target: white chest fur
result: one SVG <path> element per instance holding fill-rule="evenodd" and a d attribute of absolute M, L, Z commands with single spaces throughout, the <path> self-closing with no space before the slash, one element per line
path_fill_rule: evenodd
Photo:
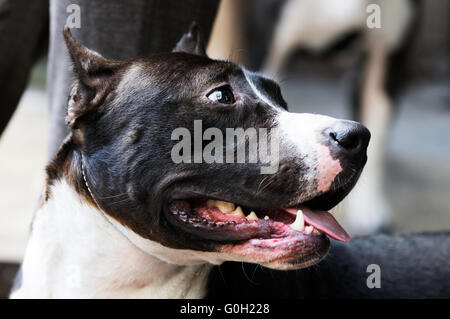
<path fill-rule="evenodd" d="M 81 201 L 80 196 L 63 180 L 56 182 L 52 188 L 51 197 L 37 212 L 22 267 L 22 282 L 18 290 L 12 293 L 11 298 L 202 298 L 205 292 L 206 280 L 211 266 L 203 262 L 195 263 L 191 265 L 180 265 L 166 262 L 140 249 L 112 224 L 101 211 Z M 163 250 L 161 245 L 151 242 L 153 246 Z"/>

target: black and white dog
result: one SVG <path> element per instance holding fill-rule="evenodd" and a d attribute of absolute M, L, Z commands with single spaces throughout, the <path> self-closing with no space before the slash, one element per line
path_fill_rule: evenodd
<path fill-rule="evenodd" d="M 351 275 L 366 272 L 367 263 L 378 263 L 383 272 L 382 287 L 413 278 L 410 291 L 420 291 L 425 296 L 441 296 L 449 293 L 448 281 L 441 279 L 449 274 L 449 236 L 432 236 L 392 237 L 355 240 L 348 251 L 339 247 L 329 259 L 336 262 L 329 268 L 337 276 L 320 278 L 316 286 L 306 279 L 299 283 L 291 278 L 300 278 L 295 270 L 316 264 L 326 256 L 330 246 L 329 237 L 345 242 L 350 238 L 327 211 L 344 198 L 354 185 L 364 166 L 370 134 L 361 124 L 318 115 L 289 113 L 276 82 L 229 62 L 212 60 L 205 56 L 197 29 L 194 24 L 188 33 L 183 36 L 172 53 L 125 61 L 111 61 L 79 44 L 66 28 L 63 32 L 77 77 L 71 89 L 67 120 L 72 131 L 47 168 L 47 181 L 44 201 L 35 215 L 26 254 L 11 298 L 189 298 L 214 297 L 238 287 L 233 296 L 250 294 L 253 288 L 239 280 L 240 272 L 227 272 L 228 266 L 223 267 L 223 276 L 232 276 L 224 288 L 213 267 L 227 261 L 243 261 L 283 271 L 275 274 L 285 279 L 265 281 L 265 285 L 282 283 L 283 296 L 314 296 L 313 291 L 340 292 L 336 283 L 332 289 L 324 288 L 342 275 L 341 288 Z M 229 128 L 268 128 L 280 132 L 278 170 L 272 174 L 261 174 L 262 163 L 174 163 L 171 154 L 174 144 L 172 133 L 178 128 L 193 129 L 195 120 L 202 120 L 203 129 L 216 128 L 224 132 Z M 366 278 L 364 273 L 361 278 L 353 278 L 348 289 L 356 293 L 355 285 Z M 273 289 L 256 295 L 275 296 Z M 421 271 L 428 276 L 421 280 Z"/>

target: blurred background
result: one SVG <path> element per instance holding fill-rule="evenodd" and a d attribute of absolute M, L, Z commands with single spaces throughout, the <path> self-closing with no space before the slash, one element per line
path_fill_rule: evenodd
<path fill-rule="evenodd" d="M 445 0 L 424 0 L 420 12 L 420 23 L 417 28 L 414 42 L 409 51 L 407 84 L 400 94 L 387 138 L 383 189 L 393 213 L 393 231 L 413 231 L 450 230 L 450 112 L 449 41 L 450 37 L 449 18 L 450 2 Z M 45 58 L 36 65 L 30 78 L 29 85 L 13 117 L 0 139 L 0 297 L 5 295 L 17 266 L 23 256 L 33 212 L 37 205 L 44 184 L 44 169 L 48 159 L 47 142 L 49 135 L 49 118 L 46 91 L 46 63 Z M 336 54 L 307 54 L 300 48 L 293 50 L 276 76 L 280 81 L 282 92 L 292 111 L 321 113 L 341 118 L 352 118 L 350 105 L 352 80 L 355 70 L 355 55 L 359 43 L 352 41 Z M 222 0 L 208 49 L 210 57 L 229 59 L 239 62 L 254 70 L 260 69 L 267 54 L 276 24 L 285 1 L 263 0 L 247 0 L 244 7 L 236 0 Z"/>

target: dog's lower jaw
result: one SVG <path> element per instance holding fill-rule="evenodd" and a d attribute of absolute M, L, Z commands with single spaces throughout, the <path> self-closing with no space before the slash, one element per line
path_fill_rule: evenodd
<path fill-rule="evenodd" d="M 63 178 L 52 185 L 52 196 L 42 206 L 36 214 L 32 231 L 22 266 L 22 280 L 18 288 L 11 294 L 10 298 L 202 298 L 205 294 L 207 278 L 212 265 L 205 263 L 186 265 L 171 264 L 143 251 L 134 244 L 109 221 L 102 212 L 95 207 L 82 201 L 80 197 Z"/>

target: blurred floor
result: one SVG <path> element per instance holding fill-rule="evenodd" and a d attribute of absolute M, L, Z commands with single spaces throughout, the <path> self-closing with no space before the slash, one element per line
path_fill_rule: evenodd
<path fill-rule="evenodd" d="M 450 116 L 448 82 L 442 81 L 434 84 L 422 84 L 411 87 L 401 99 L 396 119 L 394 121 L 388 149 L 388 161 L 386 190 L 395 212 L 394 220 L 397 231 L 410 231 L 450 229 L 450 138 Z M 41 66 L 34 74 L 30 89 L 26 92 L 17 111 L 0 141 L 0 261 L 19 261 L 23 254 L 33 210 L 36 207 L 43 183 L 43 172 L 46 161 L 46 143 L 48 135 L 48 123 L 47 102 L 41 79 L 45 69 Z M 327 80 L 323 78 L 303 75 L 295 66 L 290 69 L 289 80 L 282 81 L 283 91 L 292 111 L 321 113 L 339 117 L 348 117 L 347 98 L 349 88 L 342 79 Z"/>

